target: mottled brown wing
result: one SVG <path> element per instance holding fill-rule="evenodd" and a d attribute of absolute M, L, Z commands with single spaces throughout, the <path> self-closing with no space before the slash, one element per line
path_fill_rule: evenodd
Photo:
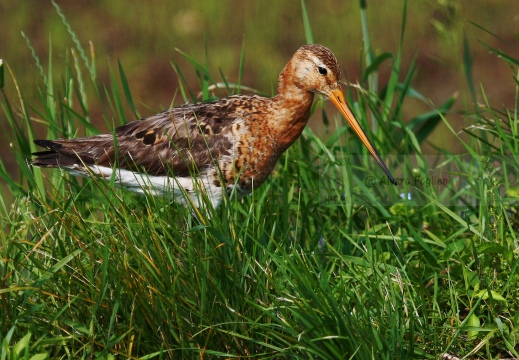
<path fill-rule="evenodd" d="M 233 97 L 218 102 L 190 105 L 172 109 L 141 120 L 131 122 L 115 129 L 116 142 L 111 132 L 91 137 L 66 140 L 36 140 L 35 143 L 50 150 L 36 153 L 35 165 L 46 167 L 69 166 L 82 163 L 126 169 L 143 172 L 153 175 L 173 174 L 177 176 L 188 176 L 191 172 L 200 170 L 210 165 L 222 155 L 228 155 L 232 147 L 232 142 L 229 131 L 235 121 L 240 120 L 240 114 L 235 111 Z"/>

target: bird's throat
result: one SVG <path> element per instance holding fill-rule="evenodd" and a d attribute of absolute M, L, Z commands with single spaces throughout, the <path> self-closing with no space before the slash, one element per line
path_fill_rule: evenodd
<path fill-rule="evenodd" d="M 270 127 L 273 131 L 278 141 L 279 146 L 286 150 L 301 134 L 309 119 L 310 111 L 314 96 L 313 92 L 304 91 L 296 86 L 292 86 L 277 94 L 273 99 L 277 109 L 280 109 L 277 116 L 271 119 Z"/>

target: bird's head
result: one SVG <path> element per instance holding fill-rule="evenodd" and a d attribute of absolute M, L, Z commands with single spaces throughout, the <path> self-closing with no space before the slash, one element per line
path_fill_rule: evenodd
<path fill-rule="evenodd" d="M 340 66 L 334 54 L 328 49 L 321 45 L 313 44 L 315 45 L 305 45 L 298 49 L 291 60 L 292 73 L 294 84 L 304 90 L 322 94 L 328 97 L 335 90 L 340 89 L 339 81 L 341 74 Z"/>
<path fill-rule="evenodd" d="M 301 90 L 314 93 L 319 93 L 327 97 L 338 109 L 363 143 L 389 178 L 392 183 L 396 184 L 395 180 L 373 145 L 363 130 L 351 111 L 346 102 L 339 83 L 341 74 L 340 66 L 334 54 L 327 48 L 321 45 L 315 44 L 310 45 L 304 45 L 297 50 L 280 77 L 281 82 L 286 81 L 290 82 Z M 286 73 L 291 79 L 283 79 L 283 73 Z"/>

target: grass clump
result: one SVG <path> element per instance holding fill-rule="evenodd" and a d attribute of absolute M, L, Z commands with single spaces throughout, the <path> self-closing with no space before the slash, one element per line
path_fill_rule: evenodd
<path fill-rule="evenodd" d="M 137 197 L 98 179 L 78 179 L 64 173 L 33 168 L 27 160 L 34 149 L 34 119 L 43 124 L 51 138 L 75 136 L 77 127 L 92 135 L 87 96 L 105 104 L 103 116 L 108 123 L 124 123 L 126 107 L 138 115 L 122 66 L 112 72 L 111 83 L 101 90 L 96 83 L 94 51 L 85 52 L 74 35 L 75 49 L 66 52 L 67 66 L 63 71 L 61 86 L 55 86 L 51 52 L 46 74 L 41 68 L 41 103 L 33 107 L 25 103 L 21 89 L 16 93 L 16 107 L 2 88 L 2 109 L 12 131 L 13 153 L 20 167 L 18 179 L 13 179 L 0 163 L 0 175 L 6 183 L 13 202 L 1 201 L 0 266 L 0 358 L 35 358 L 245 358 L 357 359 L 437 358 L 444 353 L 492 358 L 518 355 L 517 248 L 519 217 L 517 210 L 517 110 L 495 110 L 488 101 L 472 115 L 476 125 L 468 130 L 471 143 L 463 142 L 468 154 L 463 156 L 442 151 L 438 160 L 422 155 L 421 147 L 430 132 L 445 119 L 454 99 L 405 123 L 401 111 L 407 97 L 426 99 L 412 88 L 413 62 L 405 74 L 401 62 L 402 47 L 394 54 L 365 53 L 367 64 L 355 98 L 350 92 L 350 102 L 364 129 L 375 129 L 371 135 L 382 154 L 390 154 L 390 167 L 396 170 L 401 183 L 396 188 L 384 182 L 366 151 L 352 136 L 343 119 L 332 118 L 318 100 L 313 111 L 322 113 L 326 134 L 323 138 L 306 129 L 299 143 L 288 150 L 271 180 L 244 200 L 228 199 L 211 216 L 172 205 L 167 198 Z M 199 75 L 202 100 L 210 99 L 217 82 L 205 66 L 188 57 Z M 377 76 L 380 65 L 391 60 L 392 75 L 384 88 L 379 88 Z M 180 90 L 185 99 L 197 100 L 196 92 L 184 85 Z M 313 38 L 307 12 L 303 12 L 308 41 Z M 229 93 L 238 88 L 223 78 L 221 82 Z M 431 184 L 433 176 L 450 181 Z M 182 69 L 175 67 L 182 80 Z"/>

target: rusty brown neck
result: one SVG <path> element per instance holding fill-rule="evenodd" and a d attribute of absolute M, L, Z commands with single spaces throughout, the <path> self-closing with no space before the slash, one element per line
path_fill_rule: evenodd
<path fill-rule="evenodd" d="M 276 90 L 277 94 L 272 100 L 277 115 L 272 118 L 270 126 L 277 138 L 279 146 L 285 150 L 299 137 L 307 123 L 310 114 L 310 110 L 314 97 L 314 93 L 307 90 L 298 85 L 298 82 L 290 79 L 290 75 L 294 73 L 291 70 L 291 62 L 285 68 L 280 75 Z"/>

